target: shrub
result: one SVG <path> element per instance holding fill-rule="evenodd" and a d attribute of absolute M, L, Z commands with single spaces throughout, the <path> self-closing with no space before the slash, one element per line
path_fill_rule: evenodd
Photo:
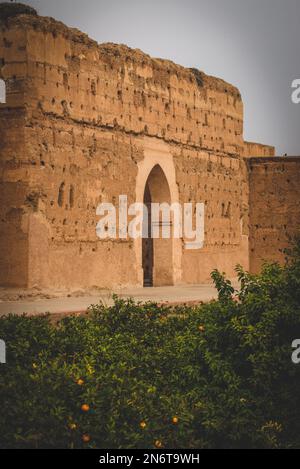
<path fill-rule="evenodd" d="M 108 308 L 101 305 L 92 306 L 87 317 L 68 317 L 54 327 L 49 316 L 34 318 L 9 316 L 0 320 L 0 337 L 6 341 L 8 363 L 1 366 L 0 398 L 2 405 L 0 420 L 1 448 L 150 448 L 161 446 L 165 448 L 300 448 L 300 368 L 291 362 L 291 342 L 300 335 L 300 243 L 290 254 L 286 266 L 281 267 L 277 264 L 265 265 L 260 276 L 249 275 L 238 266 L 237 271 L 242 286 L 238 293 L 219 271 L 212 274 L 219 292 L 219 300 L 195 307 L 168 308 L 149 303 L 144 305 L 115 298 L 115 305 Z"/>

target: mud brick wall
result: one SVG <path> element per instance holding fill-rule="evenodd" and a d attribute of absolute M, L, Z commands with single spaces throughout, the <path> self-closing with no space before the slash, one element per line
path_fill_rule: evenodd
<path fill-rule="evenodd" d="M 264 145 L 256 143 L 250 142 L 244 142 L 243 156 L 246 157 L 271 157 L 275 156 L 275 148 L 272 146 Z"/>
<path fill-rule="evenodd" d="M 212 155 L 204 152 L 193 152 L 189 150 L 177 153 L 175 157 L 181 201 L 186 202 L 198 200 L 205 203 L 205 245 L 201 251 L 183 250 L 183 283 L 197 283 L 200 277 L 202 282 L 210 280 L 210 274 L 217 266 L 234 278 L 234 270 L 237 264 L 241 264 L 248 268 L 248 177 L 245 165 L 243 160 Z"/>
<path fill-rule="evenodd" d="M 284 262 L 285 257 L 282 250 L 290 245 L 291 241 L 300 233 L 300 158 L 251 158 L 249 161 L 249 178 L 250 196 L 249 200 L 250 210 L 250 267 L 252 272 L 259 272 L 264 260 Z"/>
<path fill-rule="evenodd" d="M 0 175 L 1 173 L 0 183 L 0 284 L 13 285 L 21 286 L 26 284 L 28 279 L 28 241 L 27 237 L 28 229 L 27 210 L 28 196 L 30 192 L 28 181 L 28 165 L 23 156 L 24 142 L 24 114 L 22 110 L 18 108 L 0 110 Z"/>
<path fill-rule="evenodd" d="M 0 284 L 21 286 L 27 284 L 28 278 L 28 221 L 26 217 L 27 209 L 27 197 L 30 192 L 28 178 L 29 161 L 25 154 L 25 126 L 26 116 L 24 94 L 25 77 L 27 73 L 26 34 L 25 30 L 12 28 L 7 30 L 4 37 L 0 34 L 0 79 L 4 79 L 6 84 L 7 104 L 0 104 L 0 228 Z"/>
<path fill-rule="evenodd" d="M 129 203 L 134 202 L 134 185 L 136 173 L 135 159 L 140 158 L 129 137 L 90 128 L 71 125 L 63 121 L 58 122 L 50 120 L 41 128 L 36 125 L 30 129 L 34 135 L 37 153 L 36 170 L 31 172 L 31 184 L 41 205 L 36 211 L 30 246 L 36 245 L 32 256 L 31 283 L 49 284 L 55 287 L 64 286 L 91 286 L 108 287 L 113 284 L 118 285 L 135 284 L 137 280 L 132 265 L 136 264 L 131 240 L 99 241 L 96 235 L 96 225 L 99 218 L 96 215 L 96 208 L 100 202 L 112 202 L 117 208 L 119 194 L 129 194 Z M 39 254 L 46 260 L 41 265 Z"/>
<path fill-rule="evenodd" d="M 265 157 L 273 148 L 245 143 L 243 139 L 243 105 L 239 91 L 221 79 L 210 77 L 197 70 L 184 68 L 166 60 L 154 59 L 140 51 L 113 44 L 98 44 L 79 31 L 72 29 L 53 19 L 30 15 L 13 15 L 0 21 L 0 78 L 6 82 L 7 103 L 0 105 L 1 225 L 0 237 L 1 263 L 0 284 L 45 288 L 83 288 L 95 286 L 107 288 L 142 284 L 140 243 L 133 240 L 99 240 L 96 236 L 96 207 L 101 202 L 112 202 L 117 208 L 119 195 L 128 195 L 128 203 L 142 202 L 147 177 L 154 165 L 161 165 L 169 185 L 172 202 L 205 202 L 205 244 L 203 249 L 186 251 L 183 238 L 173 245 L 170 259 L 163 259 L 160 265 L 172 265 L 174 283 L 199 283 L 208 281 L 211 270 L 218 268 L 233 277 L 236 263 L 249 267 L 249 173 L 243 157 L 254 152 Z"/>
<path fill-rule="evenodd" d="M 201 72 L 184 68 L 165 60 L 153 59 L 138 50 L 132 50 L 125 46 L 110 44 L 99 45 L 85 35 L 47 18 L 23 16 L 20 25 L 27 30 L 28 80 L 29 105 L 33 109 L 39 108 L 46 115 L 52 114 L 98 125 L 161 138 L 171 142 L 184 143 L 223 153 L 238 154 L 243 150 L 243 107 L 239 90 L 219 79 L 208 76 Z M 13 21 L 18 24 L 18 18 Z"/>

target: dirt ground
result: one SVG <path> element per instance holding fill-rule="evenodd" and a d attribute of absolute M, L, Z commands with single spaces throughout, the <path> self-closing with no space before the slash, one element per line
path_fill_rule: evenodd
<path fill-rule="evenodd" d="M 194 304 L 210 301 L 218 297 L 214 285 L 208 284 L 206 285 L 195 285 L 152 288 L 135 288 L 111 291 L 106 290 L 92 289 L 88 291 L 76 291 L 68 293 L 64 291 L 40 291 L 36 289 L 32 290 L 0 289 L 0 316 L 11 314 L 24 314 L 36 315 L 46 313 L 62 315 L 85 312 L 90 305 L 102 303 L 108 306 L 113 303 L 113 292 L 122 298 L 132 298 L 140 302 L 146 302 L 150 301 L 162 304 Z"/>

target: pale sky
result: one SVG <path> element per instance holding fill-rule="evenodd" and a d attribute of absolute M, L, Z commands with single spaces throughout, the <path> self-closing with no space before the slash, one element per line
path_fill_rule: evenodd
<path fill-rule="evenodd" d="M 152 56 L 170 59 L 179 64 L 200 69 L 206 73 L 220 77 L 240 88 L 245 107 L 245 139 L 262 143 L 275 145 L 278 154 L 300 155 L 300 104 L 292 104 L 291 97 L 293 80 L 300 78 L 300 0 L 85 0 L 28 0 L 23 2 L 36 8 L 41 15 L 52 16 L 70 26 L 78 28 L 99 42 L 110 42 L 126 44 L 131 47 L 141 49 Z"/>

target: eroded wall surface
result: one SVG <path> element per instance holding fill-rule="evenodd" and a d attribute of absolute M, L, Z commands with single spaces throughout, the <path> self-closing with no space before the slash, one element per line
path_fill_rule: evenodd
<path fill-rule="evenodd" d="M 234 270 L 238 263 L 248 268 L 248 194 L 247 173 L 243 160 L 236 158 L 228 158 L 200 152 L 194 152 L 186 149 L 175 153 L 175 159 L 178 177 L 180 197 L 182 202 L 197 200 L 202 201 L 205 205 L 205 243 L 203 249 L 196 251 L 184 249 L 182 262 L 183 278 L 184 283 L 192 283 L 205 282 L 210 279 L 210 274 L 216 267 L 225 272 L 232 277 L 236 276 Z"/>
<path fill-rule="evenodd" d="M 243 104 L 238 90 L 222 80 L 208 76 L 197 70 L 184 68 L 165 60 L 153 59 L 140 51 L 113 44 L 98 45 L 84 34 L 52 19 L 27 15 L 21 15 L 6 19 L 0 26 L 0 76 L 7 83 L 7 103 L 0 106 L 1 138 L 0 153 L 2 174 L 1 179 L 1 284 L 9 284 L 55 288 L 115 287 L 142 284 L 140 243 L 132 240 L 99 240 L 96 235 L 96 208 L 100 202 L 111 202 L 118 208 L 119 194 L 128 195 L 128 203 L 142 202 L 140 180 L 145 182 L 152 163 L 162 165 L 171 190 L 173 201 L 205 203 L 205 246 L 201 249 L 186 251 L 184 238 L 173 245 L 174 283 L 199 283 L 208 281 L 212 269 L 218 268 L 233 277 L 236 263 L 249 267 L 249 215 L 248 172 L 243 157 L 246 151 L 243 136 Z M 250 147 L 264 154 L 273 151 L 268 146 Z"/>
<path fill-rule="evenodd" d="M 244 145 L 243 152 L 243 156 L 247 158 L 250 157 L 271 157 L 275 156 L 275 148 L 272 146 L 251 142 L 246 142 L 245 140 Z"/>
<path fill-rule="evenodd" d="M 300 234 L 300 158 L 281 158 L 251 158 L 249 161 L 249 178 L 250 196 L 249 200 L 250 210 L 250 267 L 252 272 L 259 272 L 264 261 L 278 261 L 283 263 L 285 259 L 284 249 L 290 246 L 294 238 Z"/>
<path fill-rule="evenodd" d="M 25 79 L 27 72 L 26 31 L 13 27 L 7 29 L 4 36 L 0 31 L 0 79 L 5 79 L 7 104 L 0 104 L 0 285 L 26 286 L 28 282 L 28 215 L 31 203 L 30 198 L 29 175 L 31 167 L 29 155 L 26 155 L 25 146 L 25 124 L 26 120 L 25 99 Z"/>
<path fill-rule="evenodd" d="M 0 110 L 0 203 L 0 284 L 12 286 L 26 286 L 28 281 L 28 217 L 27 215 L 30 210 L 30 189 L 28 179 L 28 165 L 24 158 L 24 113 L 22 108 L 13 108 Z"/>

